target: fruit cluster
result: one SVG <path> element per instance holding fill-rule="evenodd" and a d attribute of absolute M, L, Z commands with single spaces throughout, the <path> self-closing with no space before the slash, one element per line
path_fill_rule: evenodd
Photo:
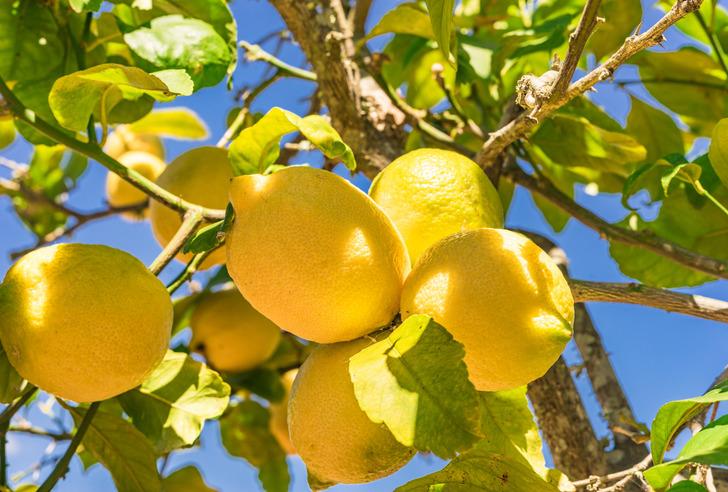
<path fill-rule="evenodd" d="M 236 289 L 204 294 L 191 317 L 191 349 L 204 355 L 213 368 L 226 372 L 248 371 L 266 361 L 276 349 L 283 330 L 317 345 L 298 371 L 285 375 L 292 387 L 286 404 L 271 407 L 271 429 L 288 452 L 297 452 L 317 479 L 345 483 L 367 482 L 395 471 L 406 463 L 414 452 L 398 442 L 384 425 L 373 423 L 359 407 L 348 371 L 349 358 L 388 332 L 381 330 L 413 314 L 428 314 L 464 346 L 469 379 L 478 391 L 496 391 L 524 385 L 543 375 L 559 356 L 571 336 L 573 301 L 567 282 L 549 256 L 523 235 L 503 229 L 501 198 L 481 169 L 472 161 L 456 153 L 433 149 L 416 150 L 397 159 L 374 180 L 368 196 L 334 173 L 303 166 L 291 166 L 269 175 L 232 176 L 225 150 L 203 147 L 183 154 L 164 168 L 153 141 L 142 140 L 137 149 L 123 133 L 114 144 L 121 162 L 155 178 L 162 187 L 189 201 L 213 208 L 235 207 L 235 219 L 224 246 L 207 258 L 202 268 L 225 262 Z M 105 246 L 65 244 L 35 250 L 14 264 L 0 287 L 0 339 L 11 363 L 25 379 L 61 397 L 81 402 L 110 398 L 139 384 L 160 361 L 168 345 L 173 308 L 163 285 L 132 256 Z M 180 215 L 153 201 L 148 214 L 156 238 L 166 245 L 180 225 Z M 107 188 L 110 203 L 118 207 L 144 201 L 145 196 L 111 176 Z"/>

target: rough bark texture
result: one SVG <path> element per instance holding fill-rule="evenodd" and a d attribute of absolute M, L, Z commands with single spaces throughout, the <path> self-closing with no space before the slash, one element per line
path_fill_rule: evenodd
<path fill-rule="evenodd" d="M 354 151 L 361 171 L 371 177 L 402 153 L 405 135 L 401 126 L 405 116 L 392 105 L 390 99 L 371 78 L 360 72 L 360 68 L 354 60 L 354 48 L 351 30 L 338 0 L 319 2 L 295 0 L 271 0 L 309 60 L 317 76 L 321 98 L 329 110 L 333 125 Z"/>

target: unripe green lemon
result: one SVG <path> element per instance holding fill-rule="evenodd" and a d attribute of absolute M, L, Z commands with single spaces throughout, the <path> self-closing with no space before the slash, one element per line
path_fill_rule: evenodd
<path fill-rule="evenodd" d="M 10 362 L 20 375 L 43 390 L 63 398 L 79 402 L 91 402 L 111 398 L 139 385 L 164 357 L 169 343 L 173 316 L 172 303 L 164 285 L 136 258 L 122 251 L 102 245 L 60 244 L 38 249 L 24 256 L 11 267 L 0 287 L 0 339 Z"/>
<path fill-rule="evenodd" d="M 274 352 L 280 340 L 281 333 L 278 327 L 254 309 L 235 288 L 205 295 L 193 312 L 190 322 L 192 333 L 191 347 L 194 351 L 202 353 L 211 365 L 217 370 L 231 372 L 239 372 L 251 369 L 266 361 Z"/>
<path fill-rule="evenodd" d="M 353 341 L 316 347 L 301 367 L 293 385 L 288 408 L 289 430 L 291 443 L 308 468 L 318 479 L 343 483 L 364 483 L 389 475 L 406 464 L 414 453 L 395 439 L 385 425 L 372 422 L 358 404 L 348 370 L 349 359 L 372 342 L 368 339 L 358 339 Z"/>
<path fill-rule="evenodd" d="M 455 152 L 430 148 L 412 151 L 396 159 L 379 174 L 372 183 L 369 194 L 382 208 L 392 220 L 404 238 L 413 265 L 427 248 L 441 239 L 457 232 L 486 227 L 503 228 L 503 210 L 498 193 L 484 172 L 475 162 Z"/>
<path fill-rule="evenodd" d="M 403 242 L 390 220 L 370 198 L 341 177 L 327 171 L 296 165 L 270 175 L 250 175 L 235 177 L 229 194 L 237 216 L 226 241 L 228 271 L 240 291 L 253 307 L 282 328 L 302 338 L 321 343 L 330 343 L 357 338 L 389 323 L 398 312 L 401 286 L 410 266 Z"/>
<path fill-rule="evenodd" d="M 136 133 L 124 125 L 119 125 L 115 129 L 108 137 L 104 146 L 104 151 L 113 158 L 118 159 L 125 153 L 136 151 L 145 152 L 151 154 L 160 159 L 164 159 L 165 154 L 164 147 L 160 138 L 154 135 Z"/>
<path fill-rule="evenodd" d="M 180 155 L 169 164 L 157 180 L 157 184 L 168 191 L 188 201 L 208 208 L 223 209 L 227 206 L 229 185 L 232 178 L 232 169 L 225 149 L 210 146 L 192 149 Z M 164 246 L 170 241 L 181 225 L 182 218 L 179 212 L 173 210 L 156 200 L 151 200 L 149 214 L 153 232 L 158 242 Z M 220 248 L 209 255 L 199 268 L 205 269 L 225 262 L 225 250 Z M 176 256 L 180 262 L 188 263 L 193 255 L 180 253 Z"/>
<path fill-rule="evenodd" d="M 288 428 L 288 414 L 287 410 L 290 397 L 290 393 L 293 383 L 298 372 L 298 368 L 286 372 L 283 376 L 282 379 L 286 392 L 286 394 L 282 401 L 278 403 L 271 403 L 270 408 L 270 429 L 280 445 L 287 454 L 296 454 L 290 439 Z"/>
<path fill-rule="evenodd" d="M 574 302 L 567 282 L 553 260 L 534 243 L 521 234 L 501 229 L 478 229 L 453 235 L 437 243 L 424 254 L 406 281 L 402 297 L 402 318 L 415 314 L 426 314 L 445 327 L 465 348 L 465 360 L 471 380 L 479 391 L 499 391 L 524 385 L 543 375 L 558 358 L 571 336 L 574 317 Z"/>
<path fill-rule="evenodd" d="M 124 180 L 116 174 L 110 172 L 107 174 L 106 187 L 106 194 L 108 203 L 113 207 L 125 207 L 143 203 L 149 198 L 145 193 Z M 118 158 L 119 162 L 128 168 L 138 172 L 151 181 L 155 181 L 165 168 L 165 162 L 154 155 L 146 152 L 138 151 L 131 151 L 123 154 Z M 123 215 L 127 218 L 136 219 L 141 217 L 144 213 L 125 212 Z"/>

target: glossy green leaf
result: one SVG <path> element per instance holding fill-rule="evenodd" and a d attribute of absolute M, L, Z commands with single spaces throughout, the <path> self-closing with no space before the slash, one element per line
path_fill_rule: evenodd
<path fill-rule="evenodd" d="M 243 130 L 232 142 L 229 149 L 229 155 L 235 175 L 263 173 L 269 166 L 275 164 L 280 152 L 280 141 L 283 136 L 297 130 L 307 139 L 330 159 L 339 159 L 351 170 L 355 170 L 356 164 L 352 150 L 343 141 L 336 131 L 324 117 L 317 115 L 312 115 L 302 118 L 288 111 L 275 107 L 253 125 Z"/>
<path fill-rule="evenodd" d="M 0 345 L 0 403 L 9 404 L 22 393 L 23 383 L 23 379 L 10 363 L 2 345 Z"/>
<path fill-rule="evenodd" d="M 216 492 L 216 490 L 208 486 L 205 482 L 198 468 L 190 465 L 179 469 L 169 475 L 162 480 L 162 492 Z"/>
<path fill-rule="evenodd" d="M 455 0 L 425 0 L 428 10 L 434 35 L 446 60 L 449 60 L 451 39 L 453 28 L 453 12 Z"/>
<path fill-rule="evenodd" d="M 139 120 L 128 125 L 128 128 L 134 132 L 144 134 L 183 140 L 206 140 L 209 136 L 209 130 L 205 122 L 193 110 L 183 107 L 175 107 L 173 108 L 161 109 L 153 111 Z"/>
<path fill-rule="evenodd" d="M 63 60 L 65 51 L 63 42 L 59 35 L 59 28 L 49 7 L 44 2 L 3 0 L 0 3 L 0 69 L 0 75 L 7 81 L 37 80 L 44 77 L 57 69 Z"/>
<path fill-rule="evenodd" d="M 719 121 L 713 129 L 712 134 L 712 138 L 708 153 L 711 164 L 715 172 L 718 176 L 723 184 L 728 187 L 728 118 L 724 118 Z"/>
<path fill-rule="evenodd" d="M 266 492 L 287 492 L 290 479 L 287 466 L 285 453 L 269 429 L 269 422 L 270 416 L 268 410 L 252 400 L 244 400 L 237 405 L 220 420 L 220 431 L 223 445 L 230 454 L 243 458 L 259 470 L 258 477 Z"/>
<path fill-rule="evenodd" d="M 206 420 L 219 417 L 227 406 L 231 390 L 218 374 L 185 354 L 168 351 L 164 360 L 139 387 L 118 397 L 125 411 L 131 417 L 133 424 L 148 437 L 160 454 L 184 446 L 192 445 L 198 437 Z"/>
<path fill-rule="evenodd" d="M 5 119 L 0 119 L 0 150 L 10 145 L 14 141 L 16 132 L 14 123 L 12 119 L 9 118 Z"/>
<path fill-rule="evenodd" d="M 703 395 L 697 397 L 669 402 L 660 408 L 652 424 L 651 431 L 651 450 L 654 464 L 659 464 L 663 462 L 664 454 L 679 430 L 692 418 L 704 410 L 707 406 L 717 402 L 728 400 L 728 380 L 720 384 Z"/>
<path fill-rule="evenodd" d="M 656 465 L 644 472 L 645 477 L 652 487 L 660 491 L 668 488 L 674 476 L 687 464 L 692 462 L 710 465 L 728 465 L 728 415 L 725 415 L 708 424 L 688 441 L 674 460 Z"/>
<path fill-rule="evenodd" d="M 683 480 L 674 485 L 668 489 L 668 492 L 708 492 L 706 488 L 702 485 L 692 481 L 688 480 Z"/>
<path fill-rule="evenodd" d="M 50 107 L 58 122 L 66 128 L 76 131 L 84 131 L 92 113 L 102 125 L 119 122 L 126 122 L 130 114 L 136 115 L 135 119 L 150 110 L 154 100 L 167 101 L 174 99 L 175 94 L 158 78 L 149 74 L 138 68 L 112 64 L 104 64 L 61 77 L 54 82 L 49 97 Z M 123 103 L 133 102 L 136 110 L 131 112 L 129 106 Z"/>
<path fill-rule="evenodd" d="M 619 48 L 627 37 L 633 33 L 642 19 L 642 10 L 641 3 L 630 0 L 602 0 L 598 15 L 604 18 L 605 22 L 600 23 L 590 38 L 588 44 L 587 49 L 593 53 L 598 60 L 611 54 Z"/>
<path fill-rule="evenodd" d="M 59 74 L 53 73 L 46 78 L 38 80 L 18 82 L 13 88 L 13 92 L 26 108 L 31 110 L 49 123 L 57 127 L 60 127 L 53 114 L 48 103 L 48 99 L 52 86 Z M 21 120 L 16 119 L 15 124 L 18 131 L 26 140 L 35 145 L 41 144 L 46 145 L 55 145 L 56 142 L 33 128 L 28 124 Z M 64 133 L 71 133 L 64 129 Z"/>
<path fill-rule="evenodd" d="M 104 466 L 110 473 L 119 492 L 161 492 L 161 482 L 156 465 L 156 456 L 150 442 L 132 424 L 110 413 L 98 411 L 94 417 L 82 441 L 83 449 Z M 64 406 L 72 415 L 75 422 L 79 424 L 86 412 L 86 408 Z"/>
<path fill-rule="evenodd" d="M 71 7 L 76 13 L 87 12 L 93 12 L 97 11 L 100 7 L 103 0 L 68 0 L 68 2 Z"/>
<path fill-rule="evenodd" d="M 432 25 L 428 13 L 424 10 L 416 3 L 403 3 L 388 11 L 368 34 L 367 39 L 388 33 L 409 34 L 429 39 L 435 39 Z"/>
<path fill-rule="evenodd" d="M 407 68 L 406 75 L 407 90 L 406 95 L 406 101 L 412 106 L 419 109 L 428 109 L 442 101 L 446 95 L 436 77 L 433 68 L 442 69 L 441 76 L 445 87 L 452 90 L 456 76 L 454 68 L 448 64 L 446 59 L 442 53 L 435 49 L 423 50 L 419 55 L 412 60 Z"/>
<path fill-rule="evenodd" d="M 631 101 L 631 109 L 627 121 L 627 132 L 635 137 L 637 141 L 645 147 L 646 151 L 645 160 L 653 161 L 673 153 L 684 153 L 682 134 L 673 119 L 665 113 L 646 103 L 632 96 Z"/>
<path fill-rule="evenodd" d="M 285 395 L 286 391 L 278 371 L 267 367 L 260 367 L 244 372 L 226 375 L 225 380 L 237 389 L 243 389 L 251 392 L 271 402 L 276 403 L 282 401 Z"/>
<path fill-rule="evenodd" d="M 149 27 L 143 27 L 125 34 L 124 40 L 141 62 L 140 66 L 148 71 L 171 69 L 184 69 L 193 80 L 195 89 L 216 85 L 224 78 L 232 59 L 226 42 L 209 23 L 196 19 L 184 18 L 180 15 L 170 15 L 152 19 Z"/>
<path fill-rule="evenodd" d="M 480 439 L 479 420 L 480 415 L 476 389 L 468 379 L 463 347 L 442 327 L 426 315 L 415 315 L 408 318 L 386 338 L 366 348 L 350 359 L 349 370 L 357 400 L 372 421 L 385 424 L 401 444 L 414 447 L 420 451 L 430 451 L 443 458 L 449 458 L 471 447 Z"/>

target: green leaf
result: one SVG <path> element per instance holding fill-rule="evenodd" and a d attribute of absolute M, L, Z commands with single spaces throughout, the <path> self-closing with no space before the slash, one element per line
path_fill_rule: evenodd
<path fill-rule="evenodd" d="M 711 164 L 715 172 L 718 176 L 723 184 L 728 187 L 728 118 L 724 118 L 719 121 L 712 130 L 712 138 L 708 153 Z"/>
<path fill-rule="evenodd" d="M 234 210 L 231 204 L 227 204 L 226 213 L 224 219 L 203 227 L 191 238 L 186 242 L 183 248 L 183 252 L 196 254 L 212 250 L 221 244 L 224 238 L 225 233 L 230 229 L 234 218 Z"/>
<path fill-rule="evenodd" d="M 607 22 L 601 22 L 590 38 L 587 47 L 595 56 L 597 61 L 617 50 L 623 43 L 626 38 L 633 33 L 642 19 L 642 10 L 641 3 L 630 0 L 603 0 L 600 6 L 598 15 L 604 18 Z"/>
<path fill-rule="evenodd" d="M 433 73 L 433 66 L 439 65 L 443 70 L 441 74 L 445 87 L 449 90 L 454 86 L 456 75 L 454 68 L 448 64 L 447 60 L 441 52 L 435 49 L 422 51 L 406 69 L 406 81 L 407 85 L 406 100 L 411 106 L 420 109 L 426 109 L 436 105 L 447 96 Z"/>
<path fill-rule="evenodd" d="M 271 402 L 276 403 L 281 401 L 285 397 L 286 391 L 279 372 L 273 369 L 260 367 L 245 372 L 227 375 L 225 379 L 235 388 L 245 389 Z"/>
<path fill-rule="evenodd" d="M 68 0 L 68 2 L 71 7 L 76 13 L 87 12 L 93 12 L 98 11 L 101 5 L 103 0 Z"/>
<path fill-rule="evenodd" d="M 450 60 L 450 47 L 453 25 L 453 11 L 455 0 L 426 0 L 426 2 L 432 26 L 432 30 L 443 54 L 446 60 Z"/>
<path fill-rule="evenodd" d="M 0 149 L 7 147 L 14 141 L 16 132 L 14 123 L 12 119 L 8 118 L 9 119 L 0 119 Z"/>
<path fill-rule="evenodd" d="M 708 492 L 706 488 L 702 485 L 692 481 L 688 480 L 683 480 L 674 485 L 668 489 L 668 492 Z"/>
<path fill-rule="evenodd" d="M 58 78 L 54 83 L 49 96 L 50 107 L 58 122 L 66 128 L 76 131 L 84 131 L 92 113 L 104 125 L 117 122 L 126 122 L 127 116 L 131 113 L 127 103 L 133 103 L 132 107 L 138 108 L 134 115 L 136 119 L 150 110 L 154 100 L 167 101 L 174 99 L 174 95 L 162 81 L 138 68 L 112 64 L 104 64 Z"/>
<path fill-rule="evenodd" d="M 676 459 L 667 463 L 661 463 L 645 471 L 644 476 L 653 487 L 658 490 L 663 490 L 667 488 L 676 474 L 687 464 L 692 462 L 710 465 L 728 465 L 728 415 L 724 415 L 706 426 L 692 437 L 685 445 L 678 455 Z"/>
<path fill-rule="evenodd" d="M 48 101 L 49 95 L 54 82 L 61 75 L 58 73 L 53 73 L 44 79 L 29 81 L 22 81 L 13 86 L 13 91 L 16 96 L 23 104 L 27 108 L 35 113 L 54 126 L 60 127 L 51 110 Z M 55 141 L 36 130 L 24 121 L 16 119 L 15 124 L 18 131 L 26 140 L 33 144 L 56 145 Z M 66 130 L 61 130 L 65 133 L 71 134 Z"/>
<path fill-rule="evenodd" d="M 285 453 L 269 429 L 269 422 L 270 416 L 268 410 L 252 400 L 246 400 L 241 402 L 220 420 L 220 430 L 223 445 L 230 454 L 243 458 L 259 470 L 258 476 L 266 492 L 284 492 L 288 491 L 289 477 Z"/>
<path fill-rule="evenodd" d="M 681 133 L 673 119 L 665 113 L 646 103 L 632 96 L 631 101 L 631 109 L 627 121 L 627 132 L 635 137 L 646 149 L 646 161 L 653 161 L 673 153 L 684 153 L 684 147 Z"/>
<path fill-rule="evenodd" d="M 37 80 L 44 77 L 57 69 L 64 59 L 64 46 L 59 36 L 59 29 L 51 11 L 43 2 L 3 0 L 0 3 L 0 31 L 2 35 L 0 39 L 0 75 L 7 81 Z"/>
<path fill-rule="evenodd" d="M 173 108 L 161 109 L 153 111 L 139 120 L 128 125 L 128 129 L 136 133 L 183 140 L 206 140 L 209 136 L 209 131 L 207 126 L 203 120 L 193 110 L 183 107 L 175 107 Z"/>
<path fill-rule="evenodd" d="M 190 465 L 177 470 L 162 480 L 162 492 L 216 492 L 216 489 L 207 486 L 199 470 L 194 466 Z"/>
<path fill-rule="evenodd" d="M 152 19 L 150 27 L 143 27 L 125 34 L 124 40 L 141 62 L 140 66 L 148 71 L 170 69 L 184 69 L 192 79 L 196 89 L 215 85 L 225 77 L 232 58 L 226 42 L 210 24 L 198 19 L 184 18 L 180 15 L 170 15 Z"/>
<path fill-rule="evenodd" d="M 135 426 L 145 434 L 155 446 L 157 452 L 161 454 L 183 446 L 193 445 L 202 430 L 205 420 L 219 417 L 228 405 L 230 389 L 218 374 L 185 354 L 169 351 L 164 360 L 139 387 L 118 397 L 125 411 L 130 417 Z"/>
<path fill-rule="evenodd" d="M 361 407 L 373 422 L 385 424 L 400 443 L 413 447 L 420 451 L 430 451 L 443 458 L 449 458 L 471 447 L 480 439 L 479 420 L 480 415 L 476 389 L 468 379 L 463 347 L 442 327 L 426 315 L 415 315 L 408 318 L 386 338 L 366 348 L 350 359 L 349 370 L 357 399 Z"/>
<path fill-rule="evenodd" d="M 192 94 L 194 90 L 194 84 L 191 77 L 183 69 L 166 69 L 149 73 L 163 82 L 167 87 L 169 91 L 175 94 L 187 96 Z"/>
<path fill-rule="evenodd" d="M 263 173 L 269 166 L 275 164 L 280 152 L 280 141 L 283 136 L 297 130 L 330 159 L 340 159 L 350 170 L 354 170 L 356 166 L 355 158 L 349 146 L 345 144 L 337 132 L 324 117 L 317 115 L 312 115 L 301 118 L 295 114 L 274 106 L 269 112 L 253 125 L 243 130 L 232 142 L 229 149 L 229 155 L 235 175 Z"/>
<path fill-rule="evenodd" d="M 160 492 L 162 487 L 156 464 L 156 456 L 149 441 L 130 423 L 110 413 L 99 411 L 94 417 L 82 441 L 83 447 L 90 455 L 104 466 L 111 474 L 118 492 Z M 86 408 L 63 405 L 71 414 L 78 426 L 86 413 Z"/>
<path fill-rule="evenodd" d="M 432 25 L 428 13 L 424 10 L 416 3 L 404 3 L 398 5 L 394 8 L 386 13 L 372 30 L 368 34 L 365 39 L 370 39 L 377 36 L 388 33 L 409 34 L 429 39 L 435 39 Z"/>
<path fill-rule="evenodd" d="M 701 412 L 708 406 L 716 402 L 728 400 L 728 380 L 720 384 L 703 395 L 697 397 L 669 402 L 660 408 L 652 424 L 651 431 L 651 449 L 654 465 L 662 463 L 665 452 L 679 430 L 692 418 Z"/>
<path fill-rule="evenodd" d="M 173 303 L 174 313 L 174 320 L 172 330 L 172 334 L 173 336 L 183 329 L 187 327 L 191 318 L 191 315 L 201 295 L 197 293 L 191 295 L 175 299 Z"/>
<path fill-rule="evenodd" d="M 18 397 L 22 393 L 23 385 L 23 379 L 10 363 L 4 349 L 0 344 L 0 403 L 9 404 Z"/>

